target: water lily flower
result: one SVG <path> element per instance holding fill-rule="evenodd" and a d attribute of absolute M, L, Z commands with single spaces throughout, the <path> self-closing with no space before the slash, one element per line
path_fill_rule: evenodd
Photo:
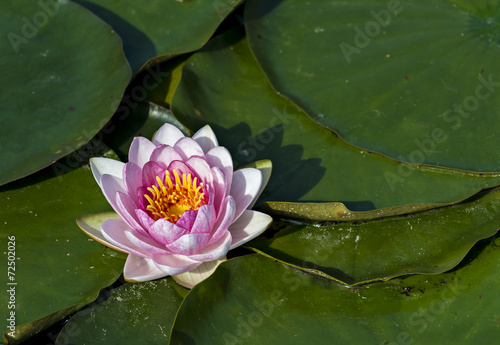
<path fill-rule="evenodd" d="M 129 162 L 125 164 L 119 161 L 100 157 L 90 159 L 92 172 L 104 195 L 120 218 L 104 220 L 100 226 L 105 243 L 118 248 L 129 254 L 124 267 L 124 277 L 130 281 L 145 281 L 160 278 L 168 275 L 174 276 L 203 267 L 203 271 L 210 270 L 211 263 L 218 263 L 230 250 L 258 236 L 268 227 L 273 219 L 267 215 L 250 209 L 268 182 L 263 180 L 263 174 L 258 169 L 246 168 L 234 171 L 231 156 L 227 149 L 219 145 L 214 133 L 209 126 L 202 127 L 192 138 L 184 136 L 180 130 L 173 125 L 165 124 L 157 132 L 152 141 L 142 137 L 134 138 L 129 151 Z"/>

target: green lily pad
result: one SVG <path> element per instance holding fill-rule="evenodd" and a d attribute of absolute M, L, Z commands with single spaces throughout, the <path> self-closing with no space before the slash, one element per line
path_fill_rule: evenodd
<path fill-rule="evenodd" d="M 316 270 L 341 281 L 346 284 L 358 284 L 373 280 L 386 280 L 399 276 L 418 273 L 436 274 L 449 270 L 460 262 L 477 241 L 494 235 L 500 227 L 500 189 L 496 189 L 477 199 L 435 209 L 397 216 L 388 216 L 365 221 L 305 224 L 296 224 L 284 223 L 276 225 L 280 230 L 273 236 L 259 237 L 245 245 L 274 258 L 303 268 Z"/>
<path fill-rule="evenodd" d="M 500 31 L 500 4 L 495 1 L 392 1 L 382 0 L 370 1 L 358 0 L 346 2 L 325 0 L 312 2 L 297 0 L 288 1 L 248 0 L 245 9 L 245 21 L 250 47 L 275 88 L 298 104 L 317 122 L 337 132 L 351 144 L 411 163 L 424 163 L 478 171 L 500 171 L 497 148 L 500 144 L 500 137 L 496 133 L 500 126 L 500 99 L 498 95 L 500 83 L 500 69 L 498 63 Z"/>
<path fill-rule="evenodd" d="M 232 12 L 234 8 L 241 4 L 243 0 L 219 0 L 211 1 L 189 0 L 185 1 L 167 0 L 149 0 L 147 4 L 132 0 L 123 0 L 119 1 L 111 0 L 75 0 L 80 4 L 90 10 L 112 26 L 115 31 L 122 37 L 124 44 L 124 51 L 135 73 L 152 58 L 156 62 L 178 54 L 193 51 L 198 49 L 205 44 L 226 16 Z"/>
<path fill-rule="evenodd" d="M 471 345 L 496 343 L 500 334 L 500 306 L 498 282 L 500 278 L 500 246 L 491 243 L 473 260 L 468 260 L 460 269 L 440 275 L 419 275 L 356 287 L 346 287 L 265 258 L 259 255 L 250 255 L 233 259 L 223 263 L 211 277 L 194 288 L 185 299 L 178 313 L 172 332 L 170 344 L 326 344 L 378 345 L 383 344 L 456 344 Z"/>
<path fill-rule="evenodd" d="M 0 212 L 0 237 L 5 246 L 2 250 L 7 252 L 10 237 L 15 236 L 15 275 L 8 281 L 7 271 L 0 279 L 0 283 L 5 287 L 8 283 L 16 283 L 15 306 L 14 310 L 16 330 L 13 335 L 8 335 L 9 330 L 3 334 L 9 340 L 9 344 L 18 344 L 96 299 L 100 290 L 112 284 L 119 277 L 123 270 L 125 256 L 94 241 L 80 232 L 74 220 L 82 214 L 93 213 L 110 209 L 88 166 L 74 170 L 67 165 L 78 160 L 81 149 L 53 165 L 29 177 L 11 183 L 0 188 L 0 202 L 3 206 Z M 0 296 L 0 305 L 7 306 L 10 296 L 5 293 Z M 8 256 L 2 255 L 2 264 L 7 268 Z"/>
<path fill-rule="evenodd" d="M 447 203 L 460 201 L 487 187 L 491 187 L 500 183 L 500 174 L 484 174 L 420 165 L 406 165 L 376 153 L 357 148 L 346 143 L 331 131 L 311 120 L 305 112 L 273 89 L 252 54 L 242 31 L 232 30 L 211 40 L 200 53 L 195 53 L 184 65 L 182 77 L 172 100 L 172 111 L 179 120 L 193 131 L 209 123 L 219 139 L 219 143 L 230 150 L 236 166 L 241 166 L 255 160 L 268 159 L 273 162 L 273 174 L 261 201 L 335 201 L 344 203 L 350 210 L 356 211 L 420 203 Z"/>
<path fill-rule="evenodd" d="M 156 344 L 167 343 L 177 311 L 183 299 L 177 291 L 176 283 L 170 278 L 134 284 L 126 284 L 107 292 L 91 305 L 75 314 L 60 332 L 55 345 L 74 344 L 128 344 L 132 342 L 138 344 Z"/>
<path fill-rule="evenodd" d="M 0 77 L 1 92 L 0 99 L 0 185 L 38 171 L 85 144 L 103 127 L 113 114 L 130 79 L 130 69 L 122 51 L 121 40 L 106 23 L 70 1 L 40 1 L 20 0 L 16 1 L 1 1 L 0 6 L 0 28 L 4 34 L 0 43 L 0 64 L 3 68 Z"/>

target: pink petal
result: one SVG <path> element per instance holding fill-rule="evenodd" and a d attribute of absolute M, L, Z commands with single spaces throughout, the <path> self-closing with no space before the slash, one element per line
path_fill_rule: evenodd
<path fill-rule="evenodd" d="M 148 161 L 144 166 L 142 172 L 142 186 L 148 188 L 146 187 L 150 187 L 154 185 L 158 186 L 158 181 L 157 183 L 156 177 L 159 177 L 164 183 L 165 179 L 165 169 L 161 167 L 158 163 L 152 161 Z"/>
<path fill-rule="evenodd" d="M 225 175 L 222 172 L 218 167 L 211 168 L 213 183 L 213 188 L 214 198 L 213 202 L 215 209 L 217 215 L 219 215 L 222 203 L 227 195 L 228 193 Z"/>
<path fill-rule="evenodd" d="M 197 210 L 188 210 L 183 213 L 176 223 L 177 226 L 187 230 L 188 232 L 192 228 L 197 216 L 198 212 Z"/>
<path fill-rule="evenodd" d="M 120 214 L 121 212 L 116 202 L 116 194 L 119 192 L 126 194 L 126 190 L 123 182 L 121 178 L 106 174 L 101 176 L 101 184 L 103 193 L 109 203 L 113 208 L 116 212 Z"/>
<path fill-rule="evenodd" d="M 170 244 L 166 245 L 167 249 L 175 253 L 185 255 L 192 255 L 198 253 L 207 243 L 210 237 L 210 234 L 204 233 L 185 234 L 180 237 L 175 241 Z"/>
<path fill-rule="evenodd" d="M 219 145 L 215 134 L 209 125 L 206 125 L 193 135 L 192 138 L 194 140 L 198 143 L 205 153 L 209 151 L 211 149 Z"/>
<path fill-rule="evenodd" d="M 123 220 L 119 219 L 110 219 L 101 223 L 101 231 L 103 235 L 108 241 L 117 246 L 121 248 L 127 252 L 138 256 L 145 257 L 150 257 L 149 253 L 141 248 L 138 247 L 129 240 L 125 234 L 126 231 L 131 229 Z"/>
<path fill-rule="evenodd" d="M 185 162 L 187 166 L 189 166 L 197 175 L 202 182 L 206 185 L 212 184 L 213 180 L 211 171 L 210 167 L 204 158 L 198 157 L 199 156 L 194 156 L 192 157 L 191 157 Z"/>
<path fill-rule="evenodd" d="M 228 196 L 225 200 L 221 209 L 221 213 L 220 213 L 216 222 L 213 228 L 214 230 L 211 238 L 208 244 L 210 244 L 216 241 L 220 238 L 233 222 L 236 208 L 235 203 L 232 197 Z"/>
<path fill-rule="evenodd" d="M 149 231 L 151 237 L 161 244 L 166 245 L 170 244 L 177 240 L 181 236 L 189 233 L 189 231 L 170 222 L 165 219 L 161 218 L 156 221 L 151 227 Z"/>
<path fill-rule="evenodd" d="M 236 205 L 235 220 L 239 217 L 256 197 L 260 189 L 262 181 L 262 175 L 259 170 L 252 168 L 246 168 L 235 171 L 233 175 L 233 181 L 230 193 L 234 200 Z"/>
<path fill-rule="evenodd" d="M 213 226 L 216 220 L 215 211 L 213 205 L 202 205 L 197 211 L 197 216 L 195 221 L 190 231 L 191 234 L 211 234 Z"/>
<path fill-rule="evenodd" d="M 175 275 L 183 273 L 191 270 L 195 268 L 201 264 L 201 262 L 195 261 L 188 258 L 185 256 L 172 254 L 174 255 L 154 255 L 152 259 L 156 266 L 162 271 L 168 275 Z"/>
<path fill-rule="evenodd" d="M 117 192 L 116 196 L 116 200 L 117 206 L 120 212 L 118 212 L 124 221 L 131 227 L 136 230 L 140 233 L 147 236 L 148 235 L 147 231 L 143 227 L 136 215 L 135 210 L 137 206 L 135 204 L 129 196 L 121 192 Z"/>
<path fill-rule="evenodd" d="M 201 251 L 194 255 L 188 256 L 192 259 L 198 261 L 210 261 L 219 259 L 226 255 L 231 245 L 232 238 L 230 233 L 226 230 L 221 238 L 213 243 L 204 247 Z"/>
<path fill-rule="evenodd" d="M 194 156 L 203 156 L 204 154 L 203 150 L 202 149 L 198 143 L 191 138 L 187 137 L 185 137 L 176 142 L 175 146 L 174 144 L 174 148 L 176 151 L 182 158 L 185 161 L 191 157 Z"/>
<path fill-rule="evenodd" d="M 149 253 L 150 255 L 154 254 L 163 255 L 167 255 L 172 254 L 166 250 L 165 246 L 160 244 L 148 236 L 144 236 L 134 231 L 128 230 L 125 233 L 126 237 L 136 246 Z"/>
<path fill-rule="evenodd" d="M 251 210 L 247 210 L 229 227 L 229 231 L 232 236 L 232 243 L 230 249 L 233 249 L 253 239 L 258 236 L 266 230 L 271 223 L 272 219 L 269 215 L 259 212 Z"/>
<path fill-rule="evenodd" d="M 90 164 L 93 175 L 97 182 L 102 189 L 101 183 L 101 179 L 102 175 L 106 174 L 121 178 L 123 169 L 125 165 L 123 162 L 117 160 L 100 157 L 90 158 Z"/>
<path fill-rule="evenodd" d="M 231 156 L 228 150 L 223 147 L 219 146 L 210 150 L 205 156 L 205 158 L 210 166 L 219 168 L 223 172 L 226 179 L 226 184 L 228 193 L 232 184 L 233 168 L 233 164 Z"/>
<path fill-rule="evenodd" d="M 134 163 L 128 162 L 125 166 L 123 170 L 123 180 L 126 186 L 127 193 L 138 207 L 140 206 L 137 196 L 137 188 L 141 186 L 142 182 L 142 169 Z"/>
<path fill-rule="evenodd" d="M 170 146 L 162 145 L 156 148 L 153 152 L 150 158 L 151 161 L 155 161 L 159 164 L 166 170 L 172 161 L 177 160 L 181 161 L 182 160 L 181 156 Z"/>
<path fill-rule="evenodd" d="M 180 161 L 173 161 L 169 166 L 167 170 L 170 172 L 170 177 L 174 183 L 175 179 L 174 178 L 173 170 L 177 171 L 182 182 L 182 174 L 186 174 L 186 176 L 190 174 L 191 174 L 192 178 L 197 177 L 197 176 L 184 162 Z"/>
<path fill-rule="evenodd" d="M 156 147 L 152 142 L 145 138 L 141 137 L 135 137 L 130 147 L 129 152 L 129 161 L 137 165 L 142 168 L 146 162 L 148 162 L 153 151 Z"/>
<path fill-rule="evenodd" d="M 174 146 L 177 141 L 182 138 L 186 136 L 176 127 L 170 124 L 164 124 L 156 133 L 153 138 L 153 144 L 157 145 L 165 145 Z"/>
<path fill-rule="evenodd" d="M 135 214 L 136 212 L 137 217 L 145 230 L 149 233 L 149 230 L 155 222 L 153 218 L 150 217 L 148 213 L 141 209 L 135 209 Z"/>
<path fill-rule="evenodd" d="M 129 254 L 126 261 L 124 268 L 124 277 L 126 281 L 131 282 L 141 282 L 148 281 L 161 278 L 169 275 L 163 272 L 164 271 L 159 270 L 151 259 L 145 258 L 131 254 Z"/>

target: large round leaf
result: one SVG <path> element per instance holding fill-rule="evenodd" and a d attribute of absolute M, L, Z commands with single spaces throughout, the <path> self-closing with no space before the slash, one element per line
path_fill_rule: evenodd
<path fill-rule="evenodd" d="M 500 72 L 498 57 L 500 53 L 499 38 L 500 3 L 496 1 L 455 1 L 433 0 L 412 1 L 362 0 L 347 1 L 333 0 L 310 1 L 294 0 L 286 1 L 248 0 L 245 13 L 245 21 L 251 48 L 276 89 L 294 100 L 316 121 L 336 131 L 350 143 L 406 162 L 435 164 L 470 170 L 499 171 L 500 167 L 496 148 L 500 146 L 500 136 L 495 134 L 500 126 Z"/>
<path fill-rule="evenodd" d="M 211 277 L 194 288 L 185 299 L 175 321 L 170 344 L 273 344 L 340 344 L 344 345 L 417 344 L 452 344 L 471 345 L 496 343 L 500 334 L 500 306 L 498 282 L 500 278 L 500 246 L 491 243 L 477 258 L 455 271 L 439 275 L 420 275 L 352 288 L 346 287 L 294 269 L 257 255 L 239 257 L 223 263 Z"/>
<path fill-rule="evenodd" d="M 199 49 L 210 37 L 223 20 L 243 0 L 216 0 L 212 1 L 196 0 L 183 1 L 169 0 L 150 0 L 146 2 L 131 0 L 75 0 L 110 24 L 123 39 L 125 53 L 135 73 L 149 60 L 162 55 L 183 53 Z"/>
<path fill-rule="evenodd" d="M 88 142 L 111 117 L 118 105 L 130 77 L 130 69 L 123 54 L 121 40 L 108 25 L 81 7 L 68 1 L 47 1 L 16 0 L 0 2 L 0 27 L 3 34 L 0 43 L 0 63 L 2 70 L 0 77 L 0 170 L 0 185 L 19 178 L 43 168 Z"/>
<path fill-rule="evenodd" d="M 178 309 L 183 299 L 173 286 L 177 284 L 170 278 L 155 281 L 133 284 L 127 284 L 107 292 L 89 307 L 75 314 L 59 333 L 55 345 L 114 344 L 166 344 Z"/>
<path fill-rule="evenodd" d="M 172 110 L 182 123 L 195 130 L 207 123 L 211 125 L 223 145 L 230 150 L 238 166 L 254 160 L 269 159 L 273 162 L 273 174 L 262 200 L 285 201 L 343 201 L 350 210 L 363 210 L 407 204 L 433 202 L 455 202 L 465 199 L 482 188 L 500 183 L 499 174 L 477 174 L 464 171 L 436 168 L 428 166 L 405 165 L 381 155 L 350 146 L 329 130 L 312 121 L 300 108 L 274 91 L 248 48 L 246 40 L 239 31 L 231 31 L 214 39 L 200 52 L 193 55 L 183 67 L 183 74 L 172 101 Z"/>
<path fill-rule="evenodd" d="M 500 226 L 500 189 L 496 189 L 478 199 L 454 205 L 397 216 L 379 217 L 363 221 L 327 223 L 301 224 L 283 222 L 273 225 L 281 229 L 273 236 L 269 233 L 264 237 L 259 237 L 246 245 L 282 261 L 304 268 L 317 270 L 348 284 L 355 284 L 377 279 L 385 280 L 398 276 L 417 273 L 439 273 L 449 270 L 459 263 L 477 241 L 495 234 Z"/>
<path fill-rule="evenodd" d="M 77 155 L 79 150 L 56 164 L 27 178 L 3 186 L 0 190 L 0 236 L 3 246 L 2 251 L 7 252 L 8 236 L 15 236 L 15 273 L 14 280 L 8 280 L 7 272 L 1 275 L 0 283 L 5 287 L 8 281 L 16 283 L 15 306 L 15 316 L 16 331 L 14 337 L 8 336 L 9 344 L 15 344 L 35 334 L 94 300 L 101 289 L 112 284 L 120 275 L 123 269 L 125 256 L 98 243 L 85 236 L 76 225 L 75 220 L 80 215 L 99 212 L 111 209 L 95 181 L 89 168 L 85 167 L 74 170 L 69 167 L 80 159 Z M 0 305 L 7 306 L 10 296 L 4 292 L 0 297 Z M 7 267 L 8 255 L 2 255 L 2 266 Z"/>

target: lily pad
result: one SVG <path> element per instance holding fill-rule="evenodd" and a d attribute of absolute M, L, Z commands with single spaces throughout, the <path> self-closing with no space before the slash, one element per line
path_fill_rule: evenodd
<path fill-rule="evenodd" d="M 365 221 L 304 224 L 283 223 L 275 225 L 282 228 L 273 236 L 259 237 L 246 245 L 278 260 L 304 268 L 318 271 L 341 281 L 345 284 L 358 284 L 373 280 L 386 280 L 399 276 L 418 273 L 438 274 L 451 269 L 461 261 L 477 241 L 494 235 L 500 227 L 500 189 L 496 189 L 477 199 L 449 206 L 404 215 L 383 217 Z"/>
<path fill-rule="evenodd" d="M 75 345 L 82 344 L 130 344 L 132 339 L 135 344 L 159 344 L 168 342 L 170 331 L 178 309 L 183 299 L 177 291 L 171 278 L 135 284 L 126 284 L 103 294 L 98 300 L 88 307 L 74 315 L 61 331 L 55 344 L 60 345 L 71 344 Z"/>
<path fill-rule="evenodd" d="M 157 62 L 177 54 L 193 51 L 198 49 L 205 44 L 226 16 L 232 12 L 234 8 L 241 4 L 243 0 L 219 0 L 211 1 L 189 0 L 185 1 L 167 0 L 149 0 L 147 4 L 133 0 L 76 0 L 76 2 L 87 8 L 111 25 L 116 32 L 122 37 L 124 44 L 124 51 L 135 73 L 152 58 Z"/>
<path fill-rule="evenodd" d="M 498 2 L 486 1 L 443 1 L 429 0 L 417 1 L 357 0 L 348 2 L 337 0 L 306 1 L 296 0 L 288 1 L 248 0 L 245 9 L 245 22 L 251 49 L 274 87 L 299 105 L 317 122 L 339 133 L 341 137 L 353 145 L 378 152 L 399 160 L 414 163 L 423 163 L 479 171 L 500 171 L 497 148 L 500 144 L 500 136 L 495 134 L 500 126 L 500 99 L 498 95 L 500 83 L 500 69 L 498 64 L 500 29 L 500 6 Z"/>
<path fill-rule="evenodd" d="M 1 1 L 0 6 L 0 28 L 4 34 L 0 42 L 0 64 L 4 67 L 0 76 L 0 160 L 0 185 L 38 171 L 85 144 L 106 124 L 116 109 L 130 77 L 130 69 L 123 53 L 121 40 L 107 24 L 81 7 L 69 1 L 40 1 L 20 0 L 16 1 Z"/>
<path fill-rule="evenodd" d="M 268 159 L 273 162 L 273 173 L 262 201 L 286 201 L 290 202 L 331 201 L 343 202 L 351 211 L 368 210 L 417 203 L 447 203 L 460 201 L 487 187 L 500 184 L 500 175 L 478 173 L 420 165 L 407 165 L 378 154 L 349 145 L 334 133 L 315 122 L 301 109 L 292 102 L 275 91 L 252 55 L 243 31 L 235 29 L 212 39 L 199 53 L 195 53 L 184 65 L 182 77 L 172 100 L 172 111 L 179 120 L 193 131 L 208 123 L 220 139 L 219 143 L 230 150 L 237 167 L 255 160 Z"/>
<path fill-rule="evenodd" d="M 365 344 L 369 345 L 392 344 L 457 344 L 470 345 L 495 343 L 500 333 L 500 302 L 498 298 L 500 273 L 500 247 L 492 243 L 485 248 L 478 248 L 475 260 L 468 260 L 460 269 L 440 275 L 419 275 L 356 287 L 346 287 L 265 258 L 259 255 L 250 255 L 233 259 L 223 263 L 211 277 L 194 288 L 185 299 L 178 313 L 172 332 L 170 344 L 336 344 Z M 192 315 L 203 315 L 198 319 Z"/>
<path fill-rule="evenodd" d="M 78 151 L 67 157 L 73 160 L 64 160 L 31 176 L 9 184 L 0 188 L 0 202 L 3 206 L 0 212 L 0 236 L 7 252 L 7 242 L 14 242 L 15 274 L 9 281 L 7 274 L 2 275 L 0 282 L 5 286 L 9 283 L 16 283 L 15 308 L 10 310 L 14 311 L 16 330 L 12 337 L 4 333 L 10 344 L 18 344 L 96 299 L 100 290 L 112 284 L 122 273 L 125 256 L 94 241 L 81 232 L 75 223 L 75 219 L 82 214 L 93 213 L 111 209 L 95 181 L 88 166 L 74 170 L 68 166 L 64 174 L 58 174 L 63 170 L 61 166 L 77 160 Z M 1 294 L 0 299 L 1 305 L 7 306 L 10 298 L 9 294 Z M 8 256 L 3 254 L 2 263 L 7 267 Z M 13 236 L 15 240 L 9 240 Z"/>

